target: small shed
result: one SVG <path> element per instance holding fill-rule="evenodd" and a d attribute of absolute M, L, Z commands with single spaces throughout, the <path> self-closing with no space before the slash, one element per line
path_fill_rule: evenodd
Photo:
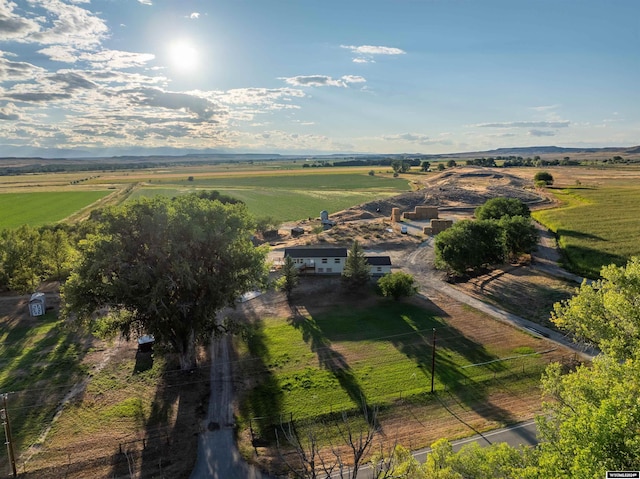
<path fill-rule="evenodd" d="M 45 314 L 46 309 L 46 305 L 45 294 L 41 292 L 37 292 L 32 294 L 29 302 L 29 312 L 32 317 L 41 316 Z"/>
<path fill-rule="evenodd" d="M 295 227 L 291 229 L 291 234 L 293 238 L 298 237 L 304 234 L 305 232 L 303 228 L 299 227 Z"/>

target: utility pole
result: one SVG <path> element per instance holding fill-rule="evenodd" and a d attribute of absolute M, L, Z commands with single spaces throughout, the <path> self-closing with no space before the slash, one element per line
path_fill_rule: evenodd
<path fill-rule="evenodd" d="M 435 392 L 434 391 L 435 368 L 436 352 L 436 328 L 433 328 L 432 350 L 432 358 L 431 379 L 431 393 Z"/>
<path fill-rule="evenodd" d="M 7 396 L 6 392 L 3 396 L 3 404 L 4 408 L 0 410 L 0 416 L 3 421 L 5 432 L 6 438 L 6 442 L 10 464 L 11 464 L 13 477 L 17 477 L 17 472 L 16 468 L 12 437 L 8 410 L 7 407 Z"/>

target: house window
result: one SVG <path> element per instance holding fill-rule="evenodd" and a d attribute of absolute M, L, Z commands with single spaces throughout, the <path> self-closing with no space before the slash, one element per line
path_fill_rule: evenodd
<path fill-rule="evenodd" d="M 324 271 L 324 269 L 322 268 L 318 268 L 318 273 L 323 273 Z"/>
<path fill-rule="evenodd" d="M 334 263 L 339 264 L 341 262 L 340 258 L 335 258 L 334 261 Z"/>
<path fill-rule="evenodd" d="M 325 264 L 329 261 L 328 260 L 327 258 L 322 258 L 322 263 Z"/>
<path fill-rule="evenodd" d="M 381 272 L 382 271 L 382 267 L 378 266 L 377 268 L 377 272 Z"/>
<path fill-rule="evenodd" d="M 326 273 L 332 273 L 332 268 L 326 268 Z"/>

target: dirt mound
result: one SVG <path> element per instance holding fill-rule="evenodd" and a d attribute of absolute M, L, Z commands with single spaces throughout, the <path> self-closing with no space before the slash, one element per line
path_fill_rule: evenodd
<path fill-rule="evenodd" d="M 531 182 L 510 174 L 484 168 L 463 167 L 450 170 L 438 175 L 426 177 L 420 184 L 421 188 L 417 191 L 403 194 L 386 199 L 374 201 L 356 206 L 335 214 L 331 218 L 341 221 L 350 221 L 390 215 L 393 208 L 398 208 L 402 211 L 412 210 L 417 206 L 422 205 L 437 206 L 443 208 L 472 209 L 484 203 L 489 199 L 498 197 L 517 198 L 530 206 L 548 201 L 545 197 L 533 188 Z"/>

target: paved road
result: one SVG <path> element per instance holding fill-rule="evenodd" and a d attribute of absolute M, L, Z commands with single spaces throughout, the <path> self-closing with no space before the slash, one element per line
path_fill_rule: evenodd
<path fill-rule="evenodd" d="M 532 446 L 538 444 L 537 435 L 537 430 L 535 421 L 531 420 L 518 424 L 462 439 L 451 442 L 454 451 L 458 451 L 467 444 L 474 442 L 482 446 L 486 446 L 491 444 L 504 442 L 514 447 L 523 445 L 528 446 Z M 358 479 L 373 479 L 373 469 L 368 463 L 359 470 Z M 431 450 L 429 447 L 413 452 L 413 455 L 419 462 L 424 463 Z M 340 479 L 340 473 L 336 473 L 331 476 L 331 479 Z"/>

